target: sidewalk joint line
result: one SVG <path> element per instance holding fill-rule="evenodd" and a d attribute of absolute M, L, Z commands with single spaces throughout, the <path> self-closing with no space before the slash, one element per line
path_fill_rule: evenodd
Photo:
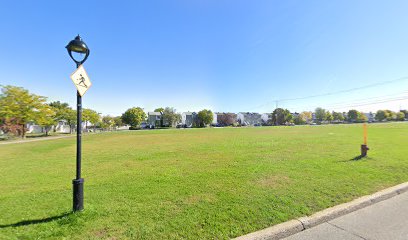
<path fill-rule="evenodd" d="M 353 232 L 351 232 L 339 226 L 338 226 L 335 224 L 328 221 L 327 222 L 328 224 L 334 227 L 349 233 L 364 240 L 370 240 Z"/>

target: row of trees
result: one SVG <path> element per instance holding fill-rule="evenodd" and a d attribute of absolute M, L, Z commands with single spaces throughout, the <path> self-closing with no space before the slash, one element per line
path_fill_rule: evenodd
<path fill-rule="evenodd" d="M 33 94 L 24 88 L 12 86 L 3 86 L 0 95 L 0 130 L 7 134 L 11 134 L 25 138 L 27 130 L 26 128 L 27 124 L 32 123 L 43 127 L 47 136 L 52 128 L 55 130 L 58 122 L 65 120 L 70 129 L 70 133 L 72 133 L 77 123 L 77 112 L 69 106 L 69 104 L 58 101 L 47 103 L 47 98 Z M 103 128 L 107 129 L 122 125 L 121 117 L 103 116 L 102 118 L 99 113 L 91 109 L 85 108 L 82 112 L 82 119 L 85 124 L 85 128 L 88 128 L 88 123 L 91 123 L 95 127 Z"/>
<path fill-rule="evenodd" d="M 9 133 L 24 137 L 27 131 L 26 127 L 28 123 L 34 123 L 43 127 L 47 136 L 50 130 L 55 128 L 59 121 L 66 121 L 72 133 L 76 125 L 76 110 L 72 109 L 69 104 L 58 101 L 47 103 L 47 98 L 33 94 L 23 88 L 12 86 L 2 86 L 0 97 L 0 129 L 5 133 Z M 293 123 L 298 125 L 311 123 L 314 121 L 318 123 L 355 122 L 364 122 L 368 120 L 366 115 L 356 110 L 350 110 L 347 112 L 331 112 L 321 108 L 316 108 L 314 112 L 306 111 L 299 114 L 291 114 L 288 109 L 278 108 L 272 112 L 270 120 L 264 125 L 281 125 L 289 123 Z M 146 121 L 147 116 L 143 109 L 139 107 L 134 107 L 129 109 L 120 116 L 115 117 L 108 115 L 102 116 L 94 110 L 85 108 L 83 110 L 82 117 L 85 124 L 85 128 L 88 128 L 88 123 L 92 124 L 93 128 L 99 128 L 111 130 L 122 125 L 127 124 L 135 128 L 139 127 L 142 122 Z M 158 108 L 154 111 L 163 113 L 159 125 L 162 126 L 174 126 L 181 122 L 181 115 L 172 107 Z M 388 110 L 378 110 L 375 115 L 375 120 L 380 121 L 404 121 L 408 116 L 408 112 L 405 110 L 399 112 L 395 112 Z M 210 110 L 204 109 L 197 113 L 193 123 L 193 127 L 204 127 L 212 123 L 213 119 L 213 114 Z M 237 116 L 233 113 L 220 115 L 216 121 L 226 126 L 233 125 Z"/>
<path fill-rule="evenodd" d="M 333 111 L 331 112 L 322 108 L 316 108 L 314 112 L 309 111 L 305 111 L 299 114 L 294 115 L 290 113 L 287 109 L 278 108 L 273 111 L 271 121 L 270 119 L 269 125 L 281 125 L 289 123 L 293 123 L 297 125 L 308 124 L 314 122 L 319 124 L 324 123 L 334 123 L 347 122 L 356 123 L 370 121 L 365 114 L 354 109 L 350 110 L 347 112 L 337 112 Z M 398 112 L 394 112 L 390 110 L 379 110 L 374 114 L 370 113 L 374 118 L 374 120 L 382 122 L 385 121 L 404 121 L 408 116 L 408 111 L 404 110 Z"/>
<path fill-rule="evenodd" d="M 131 126 L 131 128 L 135 129 L 139 128 L 141 124 L 147 120 L 147 115 L 141 107 L 135 107 L 127 109 L 122 115 L 121 119 L 123 123 Z M 163 127 L 170 127 L 168 126 L 174 127 L 181 122 L 181 118 L 182 118 L 181 114 L 176 112 L 176 109 L 169 107 L 161 108 L 155 108 L 154 112 L 158 112 L 162 113 L 159 121 L 161 121 L 156 125 Z M 209 110 L 205 109 L 198 112 L 197 116 L 194 120 L 193 125 L 195 127 L 204 127 L 209 124 L 213 121 L 213 113 Z"/>

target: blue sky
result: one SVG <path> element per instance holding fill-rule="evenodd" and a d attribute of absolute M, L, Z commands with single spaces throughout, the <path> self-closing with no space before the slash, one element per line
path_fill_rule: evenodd
<path fill-rule="evenodd" d="M 387 100 L 408 98 L 408 54 L 408 1 L 273 1 L 79 1 L 75 2 L 51 1 L 2 1 L 0 11 L 0 70 L 0 84 L 22 86 L 37 94 L 48 96 L 50 101 L 59 100 L 75 105 L 76 97 L 75 88 L 69 77 L 76 68 L 63 47 L 79 33 L 91 49 L 91 55 L 84 65 L 93 84 L 82 100 L 85 106 L 106 114 L 119 115 L 129 107 L 139 106 L 148 111 L 161 106 L 173 106 L 179 111 L 210 109 L 217 111 L 239 112 L 244 111 L 271 112 L 276 107 L 276 100 L 318 95 L 325 96 L 288 101 L 278 101 L 278 106 L 288 108 L 292 111 L 312 110 L 319 106 L 339 111 L 351 108 L 369 111 L 381 108 L 408 108 L 408 100 L 392 101 Z M 363 87 L 368 85 L 372 87 L 348 92 L 343 90 Z M 338 94 L 324 94 L 344 91 Z M 378 105 L 372 102 L 385 102 Z"/>

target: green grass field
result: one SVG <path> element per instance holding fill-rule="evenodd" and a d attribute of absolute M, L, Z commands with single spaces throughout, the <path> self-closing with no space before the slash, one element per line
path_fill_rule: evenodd
<path fill-rule="evenodd" d="M 75 175 L 75 138 L 69 138 L 18 144 L 0 145 L 0 239 L 42 239 L 46 238 L 87 239 L 225 239 L 238 236 L 330 207 L 408 180 L 408 123 L 403 123 L 369 125 L 369 157 L 358 161 L 350 160 L 359 155 L 359 148 L 362 141 L 362 125 L 309 126 L 172 130 L 119 132 L 88 135 L 84 136 L 83 149 L 83 176 L 85 180 L 85 211 L 72 215 L 72 180 Z"/>

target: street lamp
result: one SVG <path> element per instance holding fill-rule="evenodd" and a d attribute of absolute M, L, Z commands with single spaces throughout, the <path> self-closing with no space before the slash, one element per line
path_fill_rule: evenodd
<path fill-rule="evenodd" d="M 73 211 L 79 211 L 83 210 L 83 186 L 84 180 L 81 176 L 81 146 L 82 140 L 81 142 L 82 128 L 82 98 L 79 92 L 77 90 L 77 139 L 76 162 L 76 179 L 73 180 Z M 90 51 L 86 44 L 82 40 L 79 34 L 74 40 L 70 41 L 66 47 L 69 55 L 76 64 L 77 68 L 84 63 L 87 59 L 90 53 Z M 73 57 L 72 52 L 80 53 L 81 54 L 86 54 L 82 60 L 78 60 Z"/>

